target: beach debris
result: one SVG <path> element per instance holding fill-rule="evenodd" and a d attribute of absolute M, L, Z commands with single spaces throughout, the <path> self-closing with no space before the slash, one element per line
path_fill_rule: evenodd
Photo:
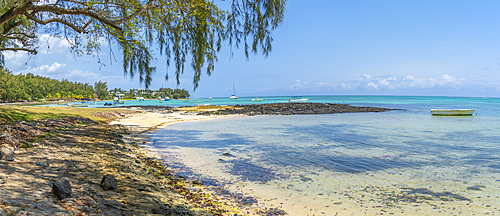
<path fill-rule="evenodd" d="M 299 175 L 300 180 L 305 182 L 310 181 L 314 181 L 310 178 L 306 177 L 302 175 Z"/>
<path fill-rule="evenodd" d="M 14 161 L 14 148 L 10 147 L 3 147 L 2 149 L 1 147 L 0 154 L 0 158 L 7 161 Z"/>
<path fill-rule="evenodd" d="M 39 162 L 34 162 L 30 161 L 29 164 L 40 166 L 44 167 L 42 168 L 47 168 L 48 167 L 45 163 Z"/>
<path fill-rule="evenodd" d="M 117 180 L 113 175 L 109 174 L 105 175 L 104 175 L 102 180 L 101 183 L 101 187 L 105 190 L 112 190 L 116 189 L 117 185 Z"/>
<path fill-rule="evenodd" d="M 485 186 L 481 185 L 476 185 L 474 186 L 470 186 L 465 189 L 469 190 L 482 191 L 482 188 L 486 188 Z"/>
<path fill-rule="evenodd" d="M 343 203 L 341 202 L 334 202 L 333 204 L 337 205 L 341 205 Z"/>
<path fill-rule="evenodd" d="M 6 131 L 2 132 L 2 134 L 0 136 L 0 138 L 7 138 L 8 136 L 8 135 L 7 131 Z"/>
<path fill-rule="evenodd" d="M 199 179 L 195 179 L 197 180 L 192 181 L 193 184 L 198 185 L 203 185 L 203 181 Z"/>
<path fill-rule="evenodd" d="M 239 177 L 244 181 L 250 181 L 255 182 L 266 183 L 272 180 L 281 179 L 286 178 L 286 176 L 278 174 L 272 169 L 259 166 L 247 159 L 236 159 L 238 160 L 224 161 L 219 161 L 228 164 L 227 168 L 229 169 L 228 173 L 235 175 Z"/>
<path fill-rule="evenodd" d="M 228 156 L 234 156 L 232 154 L 228 153 L 224 153 L 221 155 Z"/>
<path fill-rule="evenodd" d="M 57 198 L 61 200 L 66 198 L 70 196 L 72 192 L 72 189 L 69 181 L 64 179 L 57 179 L 52 185 L 52 192 Z"/>
<path fill-rule="evenodd" d="M 289 215 L 286 212 L 278 208 L 269 208 L 267 209 L 262 210 L 258 210 L 255 212 L 259 215 L 266 216 L 274 216 L 285 215 Z"/>

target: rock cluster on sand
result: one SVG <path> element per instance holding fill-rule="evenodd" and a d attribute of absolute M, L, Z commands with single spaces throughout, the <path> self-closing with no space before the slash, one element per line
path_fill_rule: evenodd
<path fill-rule="evenodd" d="M 395 109 L 380 108 L 376 107 L 364 107 L 352 106 L 345 104 L 317 103 L 275 103 L 273 104 L 266 104 L 244 105 L 237 105 L 233 106 L 223 109 L 215 111 L 207 111 L 198 113 L 198 115 L 232 115 L 236 114 L 243 115 L 281 115 L 304 114 L 320 114 L 343 113 L 375 112 L 382 112 L 391 110 Z"/>
<path fill-rule="evenodd" d="M 14 148 L 10 147 L 4 147 L 0 149 L 0 159 L 8 161 L 13 161 L 14 159 Z"/>
<path fill-rule="evenodd" d="M 116 189 L 117 184 L 117 180 L 113 175 L 107 174 L 108 175 L 104 175 L 102 180 L 101 181 L 101 187 L 105 190 L 112 190 Z"/>
<path fill-rule="evenodd" d="M 129 133 L 128 129 L 122 126 L 91 124 L 67 127 L 60 127 L 56 135 L 40 142 L 33 147 L 16 149 L 16 162 L 0 161 L 0 209 L 7 215 L 148 215 L 152 214 L 163 215 L 212 215 L 203 209 L 196 209 L 178 193 L 164 188 L 168 187 L 159 181 L 166 178 L 152 175 L 147 163 L 135 153 L 137 147 L 123 140 L 123 136 Z M 38 122 L 30 122 L 25 125 L 36 125 Z M 68 123 L 58 119 L 61 124 L 68 125 Z M 102 177 L 109 174 L 113 177 Z M 10 131 L 9 136 L 14 132 Z"/>
<path fill-rule="evenodd" d="M 70 184 L 69 181 L 68 181 L 64 179 L 57 179 L 52 185 L 52 192 L 57 198 L 61 200 L 66 198 L 70 197 L 71 193 L 72 193 L 72 189 Z"/>

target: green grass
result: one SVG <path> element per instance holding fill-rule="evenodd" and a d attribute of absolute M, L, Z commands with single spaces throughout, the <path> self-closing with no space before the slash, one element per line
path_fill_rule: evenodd
<path fill-rule="evenodd" d="M 92 115 L 95 113 L 107 111 L 121 111 L 116 109 L 98 108 L 83 108 L 61 107 L 43 107 L 21 106 L 0 106 L 0 123 L 11 123 L 15 121 L 30 121 L 52 119 L 56 119 L 66 117 L 83 117 L 88 118 L 94 121 L 100 122 L 104 122 L 110 120 L 103 118 Z"/>

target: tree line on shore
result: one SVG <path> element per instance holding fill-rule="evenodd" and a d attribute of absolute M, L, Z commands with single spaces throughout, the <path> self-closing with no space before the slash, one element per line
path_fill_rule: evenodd
<path fill-rule="evenodd" d="M 11 72 L 0 66 L 0 101 L 17 101 L 56 100 L 69 100 L 104 99 L 111 99 L 122 94 L 124 98 L 132 98 L 138 96 L 149 98 L 161 96 L 165 97 L 168 96 L 174 98 L 187 98 L 190 96 L 188 91 L 184 89 L 178 89 L 162 88 L 159 90 L 136 90 L 132 89 L 128 92 L 115 88 L 114 91 L 108 91 L 107 83 L 101 81 L 95 82 L 94 86 L 88 83 L 73 82 L 66 80 L 58 80 L 29 73 L 15 75 Z"/>

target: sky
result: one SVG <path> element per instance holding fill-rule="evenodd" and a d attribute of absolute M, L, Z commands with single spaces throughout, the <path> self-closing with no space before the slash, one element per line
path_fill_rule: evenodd
<path fill-rule="evenodd" d="M 290 0 L 287 3 L 284 22 L 274 33 L 273 51 L 267 58 L 259 54 L 253 55 L 247 60 L 242 49 L 233 49 L 234 54 L 230 55 L 229 46 L 223 47 L 214 71 L 211 76 L 203 75 L 198 88 L 193 92 L 192 71 L 188 61 L 179 87 L 174 79 L 163 80 L 167 70 L 163 56 L 157 56 L 157 70 L 150 89 L 183 87 L 191 92 L 191 98 L 228 97 L 233 93 L 233 82 L 238 96 L 366 95 L 462 96 L 469 97 L 500 97 L 500 18 L 500 1 L 454 1 L 390 0 L 380 1 L 318 0 L 314 1 Z M 99 80 L 107 82 L 110 88 L 145 88 L 137 80 L 124 75 L 120 56 L 111 59 L 107 46 L 103 48 L 99 59 L 107 65 L 102 67 L 97 63 L 98 59 L 94 56 L 77 57 L 69 51 L 67 42 L 41 35 L 42 41 L 37 57 L 30 57 L 25 53 L 5 52 L 6 67 L 15 73 L 31 73 L 57 79 L 66 79 L 91 84 Z M 171 77 L 175 77 L 173 68 L 169 68 Z M 227 4 L 227 1 L 215 0 L 219 4 Z"/>

